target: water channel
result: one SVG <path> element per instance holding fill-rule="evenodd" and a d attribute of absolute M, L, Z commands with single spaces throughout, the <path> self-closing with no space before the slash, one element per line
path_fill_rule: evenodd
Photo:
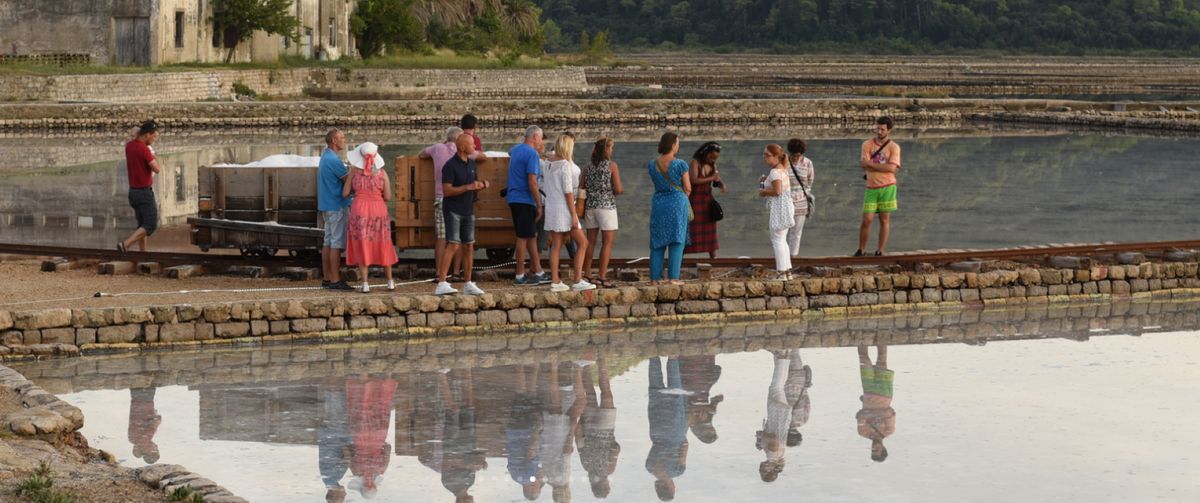
<path fill-rule="evenodd" d="M 904 150 L 899 196 L 900 211 L 894 218 L 891 249 L 980 248 L 1056 242 L 1168 240 L 1193 235 L 1200 227 L 1189 208 L 1200 206 L 1200 195 L 1194 189 L 1195 159 L 1200 158 L 1200 139 L 1015 129 L 997 130 L 968 126 L 945 130 L 897 130 L 896 138 Z M 0 242 L 107 247 L 133 227 L 121 157 L 123 137 L 70 135 L 58 137 L 0 138 L 0 171 L 6 179 L 0 186 Z M 764 207 L 756 192 L 763 146 L 797 136 L 810 139 L 809 156 L 815 164 L 818 211 L 806 226 L 802 255 L 844 254 L 854 250 L 862 195 L 861 172 L 856 163 L 859 142 L 869 133 L 856 131 L 751 129 L 732 131 L 685 131 L 681 154 L 686 158 L 703 140 L 718 139 L 724 147 L 719 165 L 730 192 L 717 195 L 728 215 L 718 229 L 722 256 L 768 256 Z M 156 183 L 164 226 L 157 247 L 188 249 L 185 219 L 196 212 L 197 167 L 218 162 L 244 163 L 277 153 L 320 155 L 320 131 L 250 135 L 164 134 L 156 146 L 166 168 Z M 615 247 L 617 256 L 645 255 L 650 189 L 644 166 L 654 153 L 657 130 L 583 130 L 575 158 L 585 165 L 592 141 L 603 133 L 616 137 L 615 159 L 621 166 L 627 193 L 619 199 L 622 229 Z M 385 156 L 412 155 L 439 137 L 438 131 L 349 131 L 349 142 L 373 141 L 384 146 Z M 483 130 L 488 150 L 506 150 L 519 134 L 517 130 Z"/>
<path fill-rule="evenodd" d="M 85 436 L 124 464 L 181 463 L 255 502 L 321 501 L 329 488 L 347 490 L 346 501 L 361 501 L 371 493 L 377 501 L 454 501 L 454 493 L 473 495 L 476 501 L 567 501 L 654 501 L 671 494 L 676 501 L 970 501 L 1004 499 L 1042 501 L 1189 500 L 1200 491 L 1194 418 L 1200 411 L 1194 398 L 1200 389 L 1194 355 L 1200 353 L 1200 303 L 1127 303 L 1033 306 L 853 319 L 799 319 L 790 323 L 634 328 L 627 331 L 426 340 L 411 339 L 165 352 L 17 363 L 15 369 L 85 412 Z"/>

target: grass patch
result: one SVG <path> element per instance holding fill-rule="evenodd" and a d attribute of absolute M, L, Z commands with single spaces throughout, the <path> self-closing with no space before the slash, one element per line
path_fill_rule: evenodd
<path fill-rule="evenodd" d="M 185 485 L 168 494 L 167 502 L 198 503 L 204 503 L 205 501 L 203 495 L 194 492 L 190 485 Z"/>
<path fill-rule="evenodd" d="M 49 465 L 43 460 L 33 474 L 19 484 L 17 488 L 17 495 L 32 503 L 73 503 L 73 497 L 53 490 L 53 481 Z"/>

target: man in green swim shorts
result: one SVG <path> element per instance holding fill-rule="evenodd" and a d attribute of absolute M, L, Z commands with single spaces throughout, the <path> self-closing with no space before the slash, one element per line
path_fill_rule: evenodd
<path fill-rule="evenodd" d="M 892 408 L 894 372 L 887 367 L 887 345 L 878 345 L 876 360 L 873 364 L 869 357 L 867 346 L 858 346 L 860 374 L 863 391 L 861 397 L 862 407 L 856 415 L 858 435 L 871 440 L 871 459 L 877 462 L 883 462 L 889 454 L 883 443 L 884 439 L 894 433 L 896 428 L 896 411 Z"/>
<path fill-rule="evenodd" d="M 889 138 L 893 127 L 893 121 L 887 116 L 876 119 L 875 136 L 863 143 L 861 149 L 860 165 L 864 172 L 867 184 L 860 227 L 859 244 L 854 256 L 863 256 L 869 238 L 871 224 L 877 213 L 880 221 L 879 242 L 875 256 L 884 255 L 890 231 L 890 216 L 897 208 L 896 174 L 900 169 L 901 148 Z"/>

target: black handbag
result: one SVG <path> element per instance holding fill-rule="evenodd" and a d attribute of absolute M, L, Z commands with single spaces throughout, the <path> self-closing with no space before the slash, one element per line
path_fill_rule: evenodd
<path fill-rule="evenodd" d="M 724 217 L 724 212 L 722 207 L 719 202 L 714 198 L 710 207 L 710 219 L 714 222 L 721 221 Z"/>

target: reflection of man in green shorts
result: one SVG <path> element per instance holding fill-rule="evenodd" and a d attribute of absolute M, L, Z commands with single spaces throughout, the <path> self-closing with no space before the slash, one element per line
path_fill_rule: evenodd
<path fill-rule="evenodd" d="M 900 168 L 901 148 L 889 138 L 894 123 L 887 117 L 880 117 L 876 122 L 876 135 L 862 144 L 860 162 L 867 181 L 867 187 L 864 199 L 858 249 L 853 256 L 862 256 L 868 242 L 871 224 L 877 213 L 880 219 L 879 242 L 875 256 L 882 256 L 885 250 L 890 230 L 890 214 L 897 210 L 896 174 Z"/>
<path fill-rule="evenodd" d="M 871 440 L 871 459 L 880 463 L 887 458 L 888 452 L 882 441 L 896 431 L 896 413 L 892 407 L 894 372 L 887 368 L 887 346 L 879 345 L 876 360 L 872 365 L 866 346 L 859 346 L 858 351 L 860 367 L 860 374 L 863 391 L 861 396 L 862 408 L 856 415 L 858 435 Z"/>

